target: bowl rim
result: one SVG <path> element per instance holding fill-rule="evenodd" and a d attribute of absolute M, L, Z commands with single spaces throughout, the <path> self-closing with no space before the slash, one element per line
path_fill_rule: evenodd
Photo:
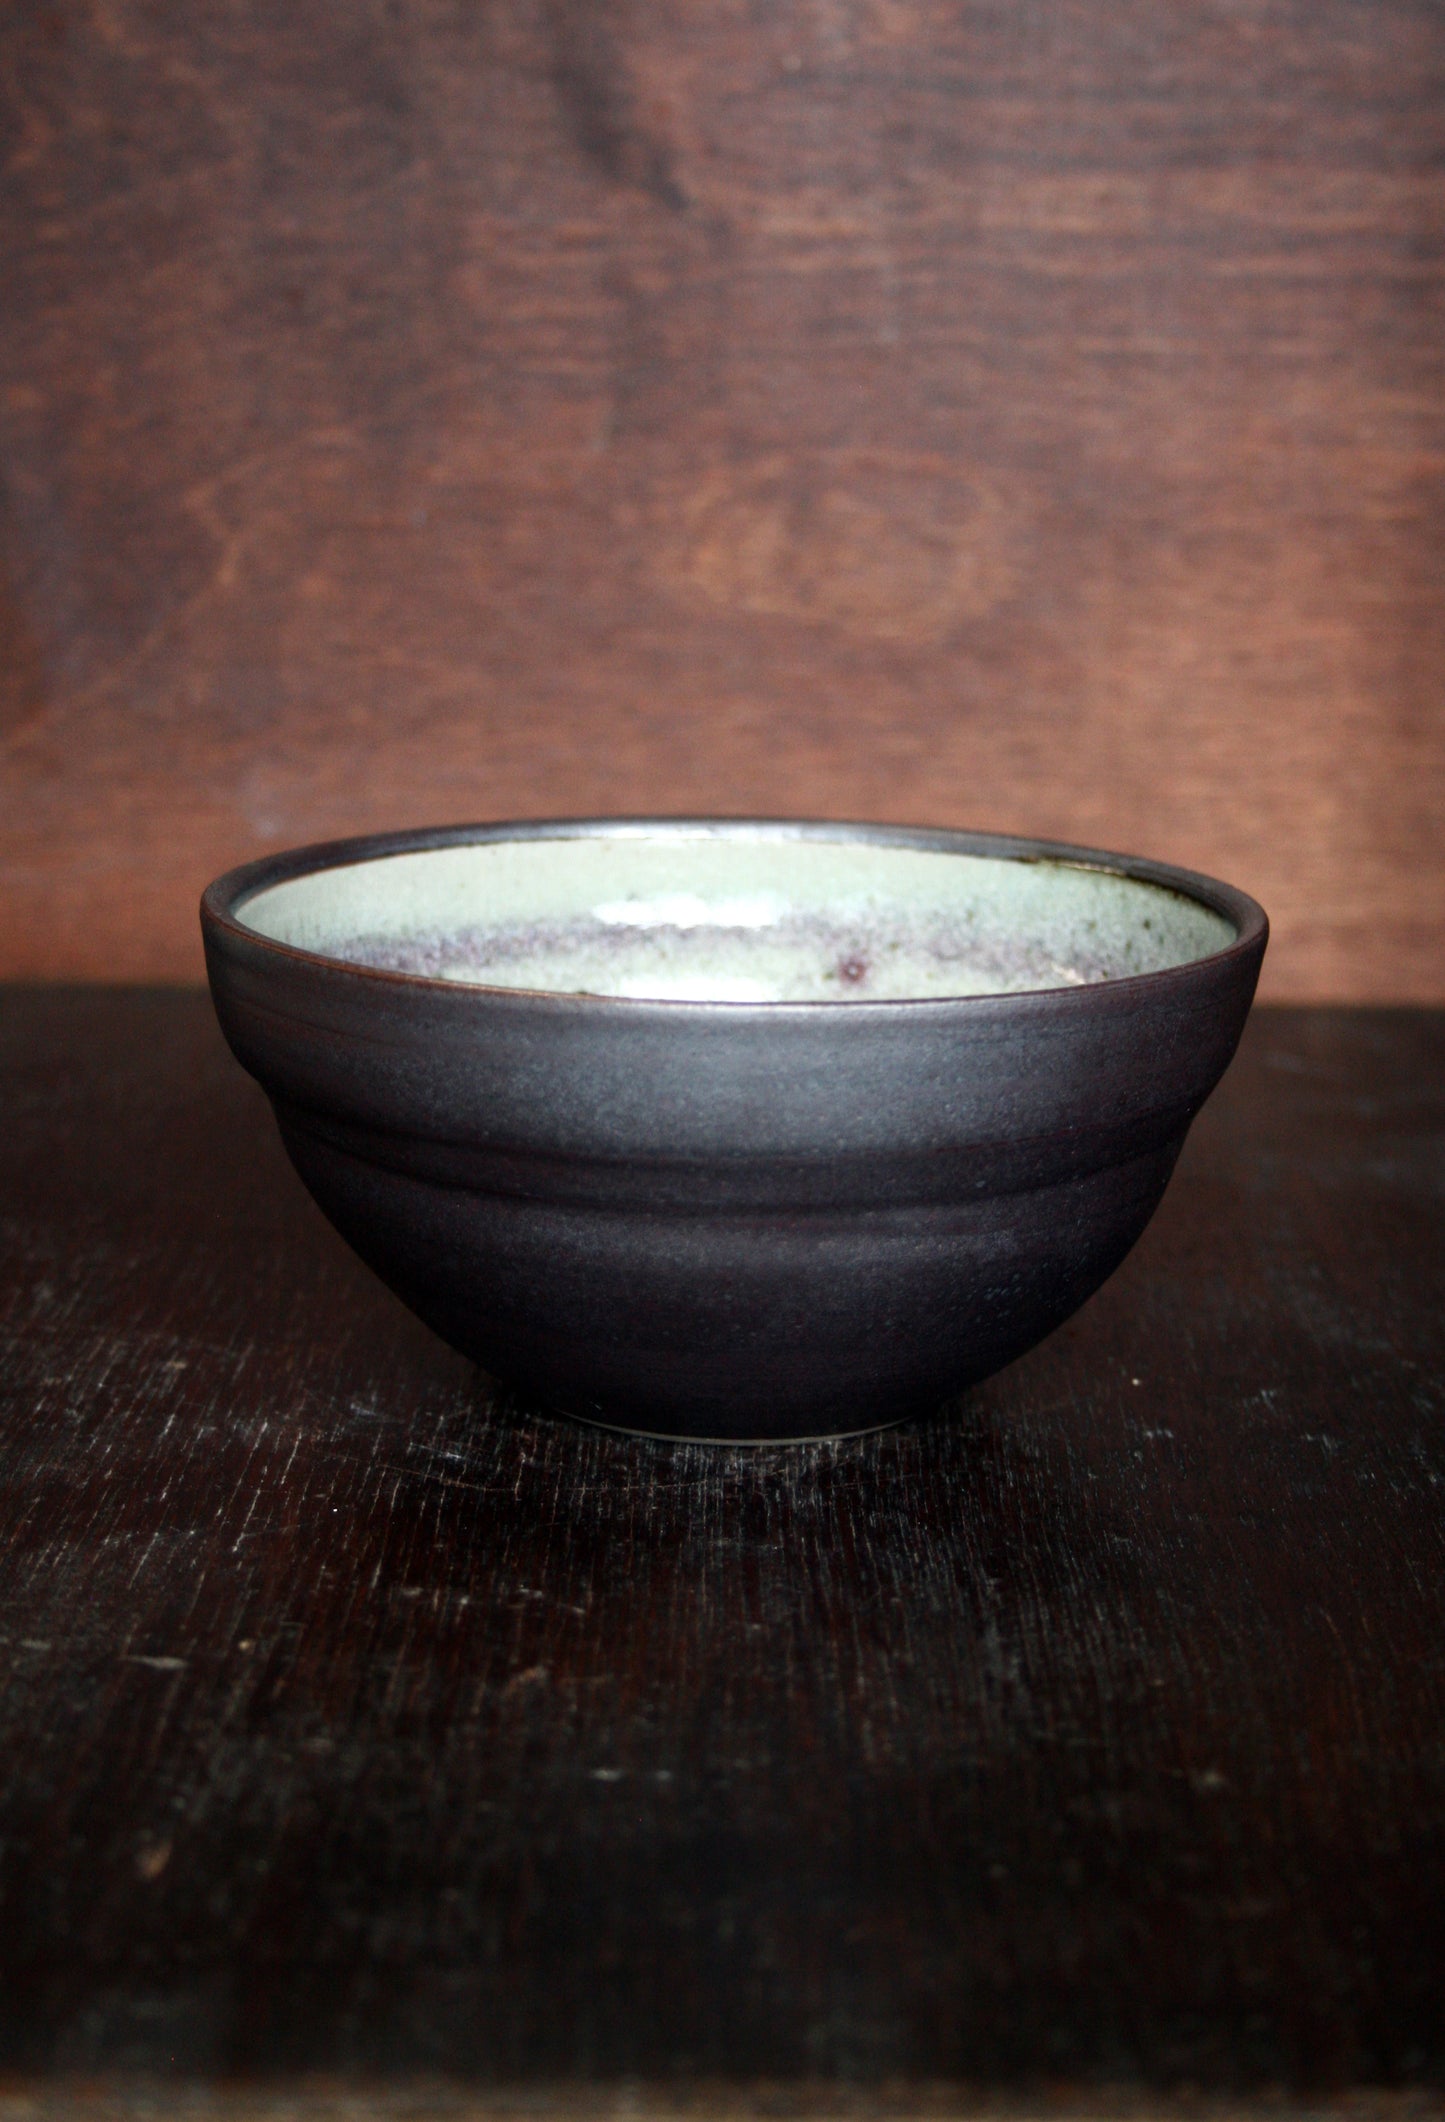
<path fill-rule="evenodd" d="M 1220 879 L 1151 858 L 1034 837 L 856 819 L 728 814 L 626 814 L 495 820 L 391 830 L 306 843 L 232 867 L 206 886 L 199 905 L 203 932 L 295 965 L 391 988 L 572 1009 L 738 1017 L 749 1015 L 903 1012 L 967 1009 L 1073 998 L 1078 1002 L 1146 993 L 1262 953 L 1269 936 L 1268 916 L 1255 898 Z M 1233 941 L 1177 965 L 1078 985 L 910 997 L 830 997 L 802 1000 L 734 1000 L 607 995 L 586 991 L 522 988 L 370 966 L 269 938 L 239 918 L 240 910 L 262 892 L 305 876 L 393 856 L 513 840 L 767 837 L 863 844 L 1081 868 L 1157 886 L 1203 905 L 1235 925 Z"/>

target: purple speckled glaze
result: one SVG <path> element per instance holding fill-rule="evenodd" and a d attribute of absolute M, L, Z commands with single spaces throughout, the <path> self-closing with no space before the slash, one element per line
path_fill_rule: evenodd
<path fill-rule="evenodd" d="M 881 991 L 900 999 L 909 991 L 908 967 L 927 966 L 931 989 L 952 978 L 956 994 L 1027 991 L 1059 985 L 1088 985 L 1119 976 L 1122 968 L 1104 951 L 1071 950 L 1063 963 L 1039 939 L 979 932 L 968 926 L 926 929 L 899 924 L 836 924 L 815 916 L 793 914 L 762 930 L 729 934 L 728 951 L 743 975 L 755 966 L 759 988 L 777 987 L 769 975 L 781 955 L 798 969 L 787 991 L 761 994 L 757 999 L 808 999 L 813 993 L 841 1000 L 873 1000 Z M 629 973 L 640 985 L 652 969 L 670 980 L 684 975 L 700 954 L 697 929 L 663 924 L 642 933 L 586 920 L 424 929 L 399 936 L 376 933 L 340 939 L 333 947 L 337 959 L 374 969 L 471 983 L 542 987 L 542 991 L 611 994 L 640 991 L 618 985 Z M 615 967 L 615 976 L 594 990 L 574 984 L 568 967 L 599 962 Z M 546 981 L 517 977 L 530 965 L 554 969 Z"/>

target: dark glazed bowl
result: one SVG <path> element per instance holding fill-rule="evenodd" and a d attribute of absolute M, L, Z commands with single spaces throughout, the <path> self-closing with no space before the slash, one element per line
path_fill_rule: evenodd
<path fill-rule="evenodd" d="M 818 822 L 603 820 L 505 824 L 392 834 L 305 848 L 233 870 L 205 892 L 201 917 L 214 1003 L 233 1052 L 270 1094 L 291 1159 L 322 1209 L 366 1262 L 443 1338 L 550 1407 L 635 1431 L 733 1441 L 856 1432 L 928 1409 L 1021 1354 L 1073 1312 L 1124 1258 L 1157 1206 L 1191 1121 L 1232 1057 L 1255 990 L 1268 927 L 1259 905 L 1226 885 L 1147 861 L 994 836 Z"/>

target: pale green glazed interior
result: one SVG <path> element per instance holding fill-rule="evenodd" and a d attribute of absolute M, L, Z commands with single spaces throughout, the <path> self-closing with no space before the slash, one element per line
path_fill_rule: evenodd
<path fill-rule="evenodd" d="M 923 999 L 1075 986 L 1162 969 L 1213 954 L 1234 940 L 1234 925 L 1197 901 L 1149 883 L 1065 862 L 1009 859 L 844 840 L 638 830 L 633 833 L 485 842 L 385 857 L 319 871 L 272 887 L 243 903 L 237 919 L 264 937 L 345 961 L 472 984 L 616 997 L 756 1003 Z"/>

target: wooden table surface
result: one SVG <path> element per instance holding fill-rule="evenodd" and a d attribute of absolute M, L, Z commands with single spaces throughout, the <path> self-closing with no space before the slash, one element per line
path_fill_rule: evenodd
<path fill-rule="evenodd" d="M 1445 1446 L 1441 1290 L 1445 1013 L 1259 1012 L 1149 1234 L 1110 1285 L 1048 1344 L 938 1418 L 851 1443 L 748 1451 L 637 1442 L 531 1414 L 428 1336 L 342 1248 L 287 1169 L 262 1098 L 222 1049 L 205 997 L 185 991 L 1 991 L 0 1580 L 0 2105 L 51 2112 L 58 2088 L 145 2084 L 149 2101 L 307 2083 L 370 2085 L 386 2110 L 423 2082 L 557 2111 L 595 2094 L 640 2109 L 705 2085 L 771 2110 L 1052 2098 L 1304 2098 L 1445 2085 Z"/>

